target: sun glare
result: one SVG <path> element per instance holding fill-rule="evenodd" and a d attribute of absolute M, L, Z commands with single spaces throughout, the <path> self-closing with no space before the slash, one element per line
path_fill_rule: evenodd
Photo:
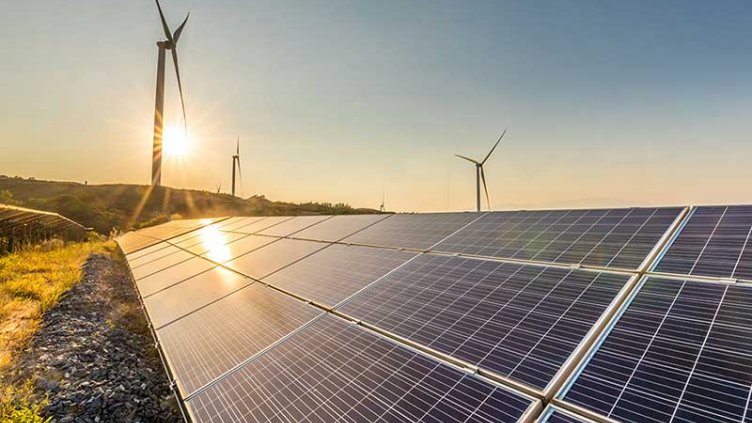
<path fill-rule="evenodd" d="M 164 131 L 163 136 L 163 150 L 165 158 L 183 158 L 191 152 L 192 144 L 192 138 L 190 132 L 190 130 L 186 136 L 185 129 L 181 126 L 167 126 Z"/>

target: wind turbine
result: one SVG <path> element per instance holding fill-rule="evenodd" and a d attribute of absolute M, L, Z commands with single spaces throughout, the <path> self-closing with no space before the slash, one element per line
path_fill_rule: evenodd
<path fill-rule="evenodd" d="M 177 52 L 177 44 L 188 18 L 189 14 L 178 28 L 172 33 L 167 25 L 159 0 L 155 0 L 159 13 L 166 40 L 157 42 L 158 50 L 158 58 L 154 126 L 152 168 L 152 186 L 161 186 L 162 150 L 164 95 L 164 86 L 165 60 L 166 50 L 171 50 L 172 58 L 179 90 L 182 108 L 185 130 L 187 135 L 187 126 L 185 106 L 181 80 L 179 70 Z"/>
<path fill-rule="evenodd" d="M 237 169 L 238 177 L 242 179 L 241 169 L 240 165 L 239 142 L 239 135 L 236 146 L 236 154 L 232 156 L 232 196 L 235 196 L 236 188 L 236 176 L 235 178 L 236 173 L 235 168 L 236 170 L 236 161 L 237 163 Z"/>
<path fill-rule="evenodd" d="M 383 189 L 382 190 L 382 194 L 381 203 L 379 209 L 380 212 L 384 212 L 385 210 L 385 193 Z"/>
<path fill-rule="evenodd" d="M 481 198 L 480 183 L 482 178 L 483 185 L 485 192 L 489 209 L 490 211 L 490 202 L 483 166 L 496 148 L 506 133 L 506 128 L 497 141 L 484 159 L 479 162 L 476 160 L 457 154 L 454 155 L 468 161 L 474 164 L 476 168 L 476 197 L 477 211 L 481 212 Z"/>

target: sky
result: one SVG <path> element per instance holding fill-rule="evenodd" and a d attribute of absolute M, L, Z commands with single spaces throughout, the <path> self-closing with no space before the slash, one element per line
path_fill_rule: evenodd
<path fill-rule="evenodd" d="M 492 209 L 752 203 L 752 2 L 662 1 L 326 1 L 162 0 L 168 22 L 174 29 L 189 10 L 191 15 L 178 46 L 190 134 L 187 154 L 164 160 L 163 184 L 177 187 L 229 192 L 233 147 L 241 136 L 242 195 L 262 194 L 274 200 L 336 202 L 378 209 L 383 192 L 386 208 L 395 211 L 473 210 L 475 206 L 474 166 L 455 157 L 455 153 L 482 159 L 505 127 L 509 132 L 485 166 Z M 91 183 L 149 183 L 157 51 L 156 42 L 164 37 L 153 1 L 37 0 L 24 2 L 0 1 L 0 174 Z M 165 120 L 173 128 L 183 124 L 173 67 L 167 66 Z"/>

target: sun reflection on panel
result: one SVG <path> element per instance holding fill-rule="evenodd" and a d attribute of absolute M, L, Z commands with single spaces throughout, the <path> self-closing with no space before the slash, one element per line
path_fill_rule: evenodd
<path fill-rule="evenodd" d="M 222 263 L 230 259 L 231 255 L 230 249 L 227 244 L 228 238 L 218 229 L 214 227 L 206 227 L 200 230 L 200 237 L 202 244 L 206 251 L 208 258 L 214 261 Z"/>

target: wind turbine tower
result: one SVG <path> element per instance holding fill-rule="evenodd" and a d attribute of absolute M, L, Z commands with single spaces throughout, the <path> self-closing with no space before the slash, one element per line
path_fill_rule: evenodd
<path fill-rule="evenodd" d="M 187 126 L 185 106 L 181 81 L 178 63 L 177 48 L 177 44 L 188 18 L 189 14 L 178 28 L 172 33 L 167 25 L 159 0 L 155 0 L 156 2 L 166 40 L 158 41 L 158 57 L 154 125 L 152 168 L 152 186 L 161 186 L 162 160 L 163 126 L 165 57 L 167 49 L 171 51 L 174 66 L 180 95 L 185 130 L 187 135 Z"/>
<path fill-rule="evenodd" d="M 240 163 L 239 144 L 239 135 L 236 146 L 236 153 L 232 157 L 232 196 L 236 196 L 236 162 L 237 164 L 237 173 L 239 178 L 242 178 Z"/>
<path fill-rule="evenodd" d="M 476 160 L 457 154 L 454 155 L 468 161 L 474 164 L 476 169 L 476 201 L 477 211 L 481 212 L 481 197 L 480 184 L 482 179 L 482 181 L 486 196 L 489 210 L 490 210 L 490 200 L 487 187 L 483 166 L 494 151 L 506 133 L 506 128 L 497 141 L 484 159 L 480 162 Z"/>

